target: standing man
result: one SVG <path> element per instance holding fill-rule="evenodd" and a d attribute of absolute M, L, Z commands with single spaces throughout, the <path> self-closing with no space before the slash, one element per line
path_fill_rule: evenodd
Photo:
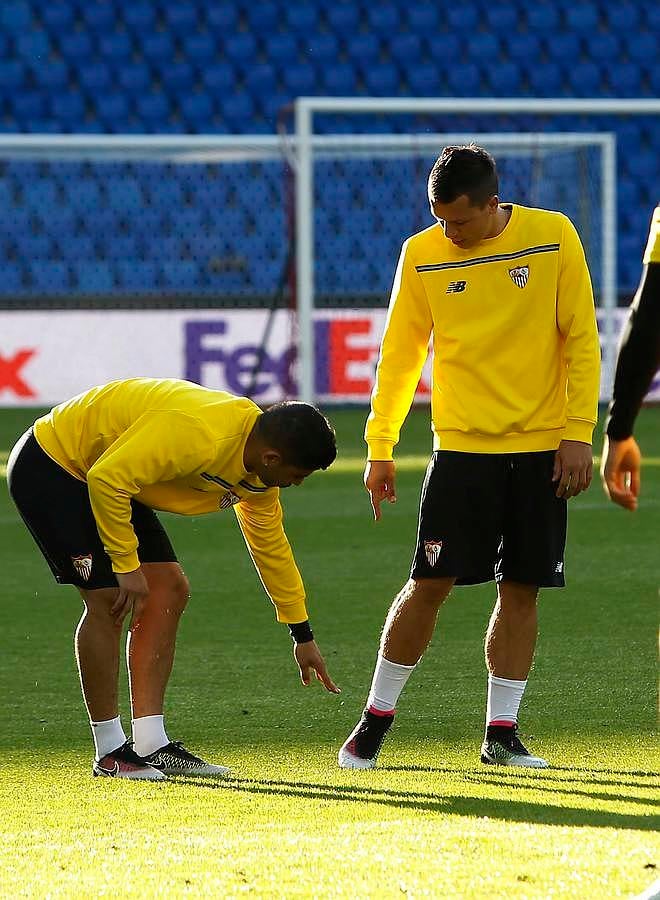
<path fill-rule="evenodd" d="M 643 259 L 643 269 L 639 285 L 630 307 L 630 311 L 619 349 L 612 400 L 608 410 L 601 462 L 601 476 L 605 492 L 611 500 L 626 509 L 633 511 L 637 508 L 640 485 L 641 454 L 633 433 L 634 423 L 643 399 L 660 364 L 660 204 L 653 214 L 648 241 Z"/>
<path fill-rule="evenodd" d="M 56 407 L 22 437 L 11 452 L 7 471 L 10 494 L 58 582 L 77 586 L 85 608 L 74 639 L 81 684 L 95 744 L 94 775 L 136 779 L 162 780 L 170 774 L 224 775 L 229 770 L 206 762 L 166 735 L 163 713 L 164 697 L 173 662 L 178 623 L 189 597 L 189 584 L 154 509 L 192 515 L 233 508 L 260 577 L 276 609 L 277 620 L 289 624 L 302 682 L 309 685 L 312 672 L 330 692 L 338 693 L 315 642 L 308 620 L 303 584 L 283 528 L 279 489 L 300 483 L 315 470 L 328 468 L 336 456 L 335 434 L 330 424 L 316 408 L 296 401 L 277 404 L 263 413 L 252 401 L 183 381 L 140 378 L 101 385 Z M 131 700 L 133 747 L 123 731 L 118 708 L 119 651 L 122 621 L 130 615 L 126 652 Z"/>
<path fill-rule="evenodd" d="M 486 636 L 485 651 L 488 674 L 486 732 L 480 759 L 485 763 L 546 768 L 548 762 L 528 752 L 517 735 L 518 712 L 532 662 L 537 634 L 537 596 L 540 587 L 563 587 L 567 500 L 588 488 L 592 475 L 591 437 L 596 420 L 599 382 L 599 344 L 590 279 L 581 244 L 572 223 L 560 213 L 500 203 L 495 162 L 485 150 L 474 145 L 445 148 L 430 172 L 427 195 L 437 223 L 404 242 L 396 273 L 366 431 L 369 454 L 364 478 L 376 521 L 381 517 L 380 503 L 396 501 L 394 447 L 412 402 L 433 333 L 432 425 L 435 449 L 422 488 L 417 545 L 409 579 L 392 604 L 385 624 L 373 680 L 364 714 L 338 754 L 342 768 L 372 768 L 393 718 L 398 697 L 433 635 L 438 609 L 455 585 L 497 581 L 497 598 Z"/>

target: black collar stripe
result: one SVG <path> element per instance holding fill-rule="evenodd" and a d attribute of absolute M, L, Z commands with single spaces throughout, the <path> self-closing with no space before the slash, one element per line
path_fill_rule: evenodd
<path fill-rule="evenodd" d="M 252 484 L 244 480 L 240 480 L 239 484 L 246 489 L 253 492 L 258 493 L 268 490 L 268 487 L 259 487 Z"/>
<path fill-rule="evenodd" d="M 218 476 L 215 476 L 208 473 L 202 473 L 201 477 L 208 481 L 216 483 L 223 487 L 229 489 L 233 488 L 233 485 Z"/>
<path fill-rule="evenodd" d="M 516 259 L 533 254 L 553 252 L 558 252 L 560 245 L 557 243 L 537 246 L 529 248 L 512 253 L 476 258 L 464 261 L 416 266 L 416 271 L 419 273 L 444 270 L 454 268 L 460 268 L 487 263 Z"/>

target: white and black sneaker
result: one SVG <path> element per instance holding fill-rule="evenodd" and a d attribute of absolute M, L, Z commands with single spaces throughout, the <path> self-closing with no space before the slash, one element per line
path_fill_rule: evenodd
<path fill-rule="evenodd" d="M 375 767 L 378 755 L 386 735 L 394 720 L 394 713 L 375 713 L 369 710 L 365 709 L 359 721 L 339 751 L 338 756 L 339 767 L 345 769 L 370 769 Z"/>
<path fill-rule="evenodd" d="M 165 775 L 200 775 L 221 777 L 229 775 L 230 771 L 228 767 L 221 766 L 209 763 L 188 751 L 181 742 L 177 741 L 168 744 L 143 758 L 142 761 Z"/>
<path fill-rule="evenodd" d="M 485 764 L 537 768 L 546 768 L 550 765 L 546 760 L 530 753 L 522 743 L 517 733 L 517 726 L 489 725 L 481 749 L 481 762 Z"/>
<path fill-rule="evenodd" d="M 94 761 L 92 768 L 93 776 L 121 778 L 126 779 L 160 781 L 167 780 L 166 774 L 149 764 L 135 753 L 130 741 L 126 741 L 122 746 Z"/>

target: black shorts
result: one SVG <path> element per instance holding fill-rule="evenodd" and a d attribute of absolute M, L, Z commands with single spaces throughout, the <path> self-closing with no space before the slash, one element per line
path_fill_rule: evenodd
<path fill-rule="evenodd" d="M 72 584 L 86 590 L 118 586 L 110 560 L 103 547 L 91 507 L 86 483 L 75 478 L 50 458 L 42 449 L 30 429 L 19 441 L 10 456 L 7 473 L 9 491 L 22 517 L 59 583 Z M 168 536 L 153 510 L 132 499 L 131 523 L 138 539 L 138 555 L 140 562 L 176 562 L 176 556 Z"/>
<path fill-rule="evenodd" d="M 441 450 L 434 453 L 428 466 L 422 489 L 417 545 L 411 571 L 411 578 L 455 577 L 457 584 L 473 584 L 502 579 L 545 587 L 563 587 L 567 512 L 566 500 L 555 497 L 556 485 L 552 481 L 555 451 L 497 454 L 467 453 Z"/>

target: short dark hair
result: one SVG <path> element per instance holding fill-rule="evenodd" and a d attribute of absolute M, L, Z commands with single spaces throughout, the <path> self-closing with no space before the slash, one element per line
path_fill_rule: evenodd
<path fill-rule="evenodd" d="M 428 192 L 431 203 L 439 202 L 445 204 L 452 203 L 460 196 L 467 195 L 471 205 L 484 206 L 491 197 L 498 194 L 499 186 L 495 160 L 486 150 L 472 143 L 464 146 L 446 146 L 433 166 L 428 179 Z"/>
<path fill-rule="evenodd" d="M 258 432 L 264 443 L 281 454 L 284 463 L 308 470 L 327 469 L 337 456 L 335 431 L 332 425 L 317 408 L 307 403 L 296 401 L 283 401 L 268 408 L 257 420 Z"/>

